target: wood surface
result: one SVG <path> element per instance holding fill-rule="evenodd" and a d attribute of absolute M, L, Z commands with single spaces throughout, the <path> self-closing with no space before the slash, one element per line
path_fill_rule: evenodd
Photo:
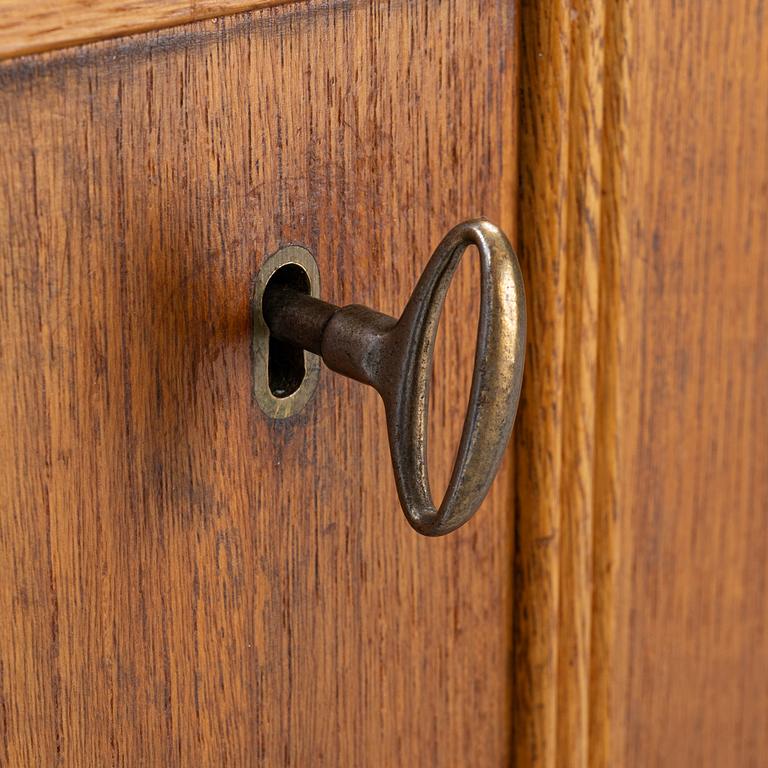
<path fill-rule="evenodd" d="M 0 0 L 0 60 L 100 40 L 183 24 L 198 20 L 233 14 L 248 10 L 279 5 L 291 0 L 37 0 L 32 4 L 23 0 Z"/>
<path fill-rule="evenodd" d="M 727 4 L 663 1 L 649 15 L 629 0 L 575 3 L 521 3 L 520 241 L 529 292 L 529 354 L 516 447 L 516 510 L 514 743 L 517 764 L 541 766 L 762 766 L 768 753 L 768 307 L 768 42 L 763 4 L 755 0 Z"/>
<path fill-rule="evenodd" d="M 514 740 L 516 765 L 586 766 L 589 749 L 593 555 L 595 479 L 593 475 L 597 409 L 598 294 L 601 271 L 601 185 L 603 158 L 603 41 L 606 29 L 606 9 L 603 3 L 586 0 L 578 2 L 522 2 L 520 154 L 521 180 L 519 204 L 523 266 L 530 296 L 528 350 L 521 408 L 516 429 L 516 511 Z"/>
<path fill-rule="evenodd" d="M 626 563 L 619 600 L 630 606 L 617 682 L 626 712 L 625 762 L 639 765 L 745 766 L 763 764 L 768 754 L 768 302 L 768 37 L 764 4 L 758 0 L 740 0 L 726 5 L 665 1 L 652 16 L 636 13 L 633 17 L 626 129 L 629 170 L 627 210 L 628 247 L 621 260 L 621 285 L 626 318 L 618 368 L 624 428 L 620 466 L 626 523 L 622 531 L 621 557 Z"/>
<path fill-rule="evenodd" d="M 516 17 L 513 3 L 477 2 L 333 3 L 316 8 L 297 4 L 0 64 L 0 265 L 0 709 L 0 763 L 11 766 L 240 766 L 500 766 L 511 761 L 513 526 L 510 474 L 505 470 L 475 519 L 455 534 L 435 541 L 413 534 L 399 510 L 390 466 L 383 410 L 374 392 L 324 371 L 312 405 L 293 419 L 275 424 L 262 415 L 251 397 L 250 284 L 262 260 L 284 243 L 304 243 L 318 258 L 325 298 L 336 303 L 362 302 L 394 315 L 401 309 L 432 249 L 450 226 L 468 216 L 487 215 L 515 237 Z M 439 343 L 431 426 L 436 485 L 445 482 L 461 425 L 474 349 L 477 273 L 470 258 L 452 287 Z"/>

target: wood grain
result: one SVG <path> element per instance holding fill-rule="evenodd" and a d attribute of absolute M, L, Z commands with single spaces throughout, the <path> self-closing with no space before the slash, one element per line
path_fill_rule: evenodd
<path fill-rule="evenodd" d="M 304 243 L 318 256 L 325 298 L 338 303 L 358 301 L 394 314 L 401 308 L 433 247 L 454 222 L 478 214 L 497 220 L 514 235 L 516 88 L 516 18 L 513 4 L 479 2 L 341 3 L 315 8 L 295 5 L 12 61 L 0 66 L 0 124 L 3 137 L 0 195 L 0 435 L 0 762 L 9 765 L 500 766 L 511 760 L 512 523 L 510 478 L 506 471 L 474 521 L 445 540 L 421 539 L 408 528 L 397 503 L 381 406 L 372 390 L 323 372 L 312 406 L 287 423 L 270 423 L 251 400 L 249 289 L 261 260 L 286 242 Z M 435 474 L 444 477 L 452 460 L 471 368 L 475 333 L 469 309 L 478 291 L 470 264 L 450 291 L 453 310 L 444 316 L 433 420 Z"/>
<path fill-rule="evenodd" d="M 521 97 L 519 139 L 520 171 L 519 215 L 522 270 L 527 287 L 528 331 L 525 373 L 514 436 L 515 462 L 515 533 L 513 739 L 516 765 L 554 765 L 556 735 L 560 501 L 562 469 L 562 422 L 565 270 L 563 260 L 567 235 L 567 142 L 563 140 L 568 115 L 567 52 L 560 44 L 568 32 L 568 16 L 564 3 L 523 2 L 521 6 Z"/>
<path fill-rule="evenodd" d="M 631 259 L 627 226 L 629 163 L 626 142 L 626 118 L 628 107 L 628 48 L 629 4 L 623 0 L 609 0 L 605 6 L 604 38 L 602 160 L 599 228 L 600 248 L 597 327 L 598 343 L 595 398 L 592 554 L 589 714 L 588 725 L 588 765 L 598 767 L 613 765 L 622 752 L 625 721 L 620 715 L 626 692 L 618 685 L 617 668 L 631 661 L 627 658 L 619 659 L 619 649 L 625 649 L 631 607 L 619 591 L 619 579 L 626 564 L 621 560 L 619 542 L 623 519 L 620 462 L 625 425 L 620 396 L 620 350 L 625 339 L 625 318 L 620 269 L 622 254 Z"/>
<path fill-rule="evenodd" d="M 629 0 L 578 4 L 522 3 L 520 168 L 521 247 L 532 303 L 528 367 L 516 459 L 515 754 L 520 765 L 723 766 L 761 765 L 768 750 L 768 390 L 768 146 L 768 48 L 762 3 L 752 0 L 722 5 L 666 0 L 645 15 Z"/>
<path fill-rule="evenodd" d="M 604 4 L 588 2 L 521 3 L 522 39 L 520 154 L 521 178 L 520 212 L 523 265 L 530 291 L 527 368 L 516 438 L 516 487 L 517 527 L 515 608 L 515 752 L 518 765 L 585 766 L 588 761 L 593 548 L 593 484 L 596 400 L 597 321 L 602 161 Z"/>
<path fill-rule="evenodd" d="M 632 15 L 626 136 L 629 167 L 627 211 L 628 247 L 621 257 L 621 287 L 626 316 L 618 368 L 624 426 L 620 462 L 624 518 L 621 556 L 625 563 L 620 601 L 632 607 L 625 624 L 628 645 L 617 673 L 627 730 L 622 763 L 712 766 L 762 765 L 768 752 L 768 308 L 768 38 L 764 3 L 744 0 L 727 5 L 664 1 L 652 15 Z"/>
<path fill-rule="evenodd" d="M 38 0 L 32 5 L 21 0 L 0 0 L 0 60 L 125 35 L 180 25 L 194 21 L 229 15 L 248 10 L 279 5 L 291 0 Z"/>

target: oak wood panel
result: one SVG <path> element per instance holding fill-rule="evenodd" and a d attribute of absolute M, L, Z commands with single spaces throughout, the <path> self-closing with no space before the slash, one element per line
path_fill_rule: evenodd
<path fill-rule="evenodd" d="M 289 0 L 37 0 L 32 4 L 18 0 L 0 0 L 0 60 L 23 55 L 76 45 L 87 42 L 163 28 L 253 9 L 279 5 Z"/>
<path fill-rule="evenodd" d="M 750 0 L 725 5 L 667 1 L 645 15 L 628 0 L 572 6 L 555 1 L 521 4 L 521 246 L 532 303 L 528 371 L 518 440 L 515 641 L 515 754 L 523 765 L 722 766 L 761 765 L 768 750 L 768 487 L 768 264 L 768 47 L 762 3 Z"/>
<path fill-rule="evenodd" d="M 623 579 L 619 601 L 631 607 L 625 624 L 627 645 L 617 683 L 623 695 L 625 743 L 616 760 L 626 765 L 746 766 L 763 764 L 768 753 L 768 303 L 768 36 L 764 2 L 748 0 L 725 4 L 663 1 L 650 14 L 632 13 L 626 141 L 629 161 L 627 185 L 628 248 L 621 255 L 621 284 L 626 326 L 618 366 L 623 420 L 621 467 Z"/>
<path fill-rule="evenodd" d="M 249 293 L 261 259 L 287 242 L 305 243 L 318 257 L 325 297 L 338 303 L 359 301 L 393 314 L 401 308 L 434 244 L 455 221 L 483 213 L 514 233 L 516 89 L 516 17 L 512 3 L 485 2 L 339 3 L 316 9 L 295 5 L 7 62 L 0 67 L 1 176 L 0 439 L 0 756 L 8 765 L 504 765 L 511 755 L 512 522 L 509 476 L 505 471 L 475 520 L 450 537 L 429 541 L 410 531 L 396 503 L 381 405 L 372 391 L 324 372 L 312 406 L 284 424 L 267 421 L 251 398 Z M 463 415 L 456 393 L 466 392 L 474 345 L 472 268 L 465 268 L 450 292 L 454 311 L 445 315 L 433 416 L 435 474 L 445 476 Z"/>

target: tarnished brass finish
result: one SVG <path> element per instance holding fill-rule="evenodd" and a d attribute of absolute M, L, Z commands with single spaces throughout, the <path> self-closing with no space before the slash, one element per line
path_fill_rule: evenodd
<path fill-rule="evenodd" d="M 376 388 L 385 403 L 391 454 L 400 501 L 408 521 L 417 532 L 433 537 L 455 530 L 472 516 L 488 491 L 499 466 L 514 423 L 522 380 L 526 331 L 526 308 L 522 277 L 515 253 L 503 232 L 488 221 L 477 219 L 461 223 L 448 233 L 433 254 L 399 320 L 358 305 L 339 308 L 283 287 L 266 293 L 262 312 L 272 335 L 320 355 L 331 369 Z M 427 466 L 427 417 L 432 356 L 440 315 L 449 284 L 463 252 L 469 244 L 477 247 L 481 264 L 481 302 L 472 386 L 461 441 L 449 484 L 439 509 L 433 504 Z"/>
<path fill-rule="evenodd" d="M 301 246 L 291 245 L 282 248 L 264 261 L 256 277 L 253 290 L 253 389 L 255 399 L 263 411 L 272 418 L 279 419 L 290 417 L 302 410 L 314 393 L 319 377 L 319 360 L 315 355 L 304 353 L 304 375 L 300 385 L 295 391 L 285 397 L 279 397 L 272 393 L 269 386 L 269 341 L 270 331 L 263 316 L 261 298 L 270 280 L 278 270 L 289 265 L 295 265 L 301 268 L 306 276 L 311 296 L 319 296 L 320 280 L 317 265 L 311 253 Z M 296 296 L 305 296 L 297 291 Z"/>

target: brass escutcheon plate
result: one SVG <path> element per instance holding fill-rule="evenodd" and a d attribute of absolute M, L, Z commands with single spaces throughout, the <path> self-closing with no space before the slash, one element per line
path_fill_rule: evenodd
<path fill-rule="evenodd" d="M 317 298 L 320 292 L 320 278 L 317 264 L 310 251 L 299 245 L 289 245 L 280 249 L 265 260 L 255 278 L 252 297 L 253 337 L 253 394 L 261 410 L 269 417 L 275 419 L 285 419 L 299 413 L 306 405 L 314 394 L 319 378 L 320 358 L 316 355 L 304 350 L 305 375 L 299 387 L 292 393 L 284 397 L 277 397 L 272 393 L 269 383 L 269 343 L 270 333 L 262 312 L 262 298 L 267 285 L 274 274 L 282 267 L 289 265 L 297 265 L 306 273 L 310 288 L 308 295 Z"/>

